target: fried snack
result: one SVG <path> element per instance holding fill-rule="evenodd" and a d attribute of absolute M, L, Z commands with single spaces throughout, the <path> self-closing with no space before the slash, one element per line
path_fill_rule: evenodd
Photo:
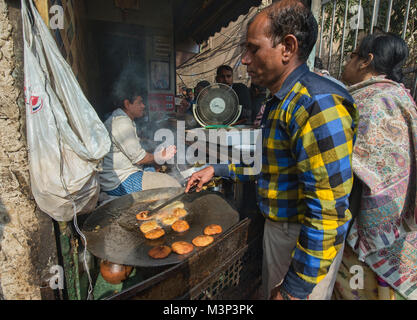
<path fill-rule="evenodd" d="M 156 216 L 160 219 L 167 215 L 171 215 L 172 214 L 174 210 L 184 208 L 184 203 L 183 203 L 179 201 L 176 201 L 166 206 L 159 210 L 157 214 L 154 216 Z"/>
<path fill-rule="evenodd" d="M 174 242 L 171 246 L 173 251 L 176 253 L 181 255 L 186 254 L 192 252 L 194 248 L 192 244 L 184 241 L 177 241 L 179 242 Z"/>
<path fill-rule="evenodd" d="M 216 224 L 212 224 L 208 226 L 204 229 L 204 234 L 207 235 L 211 236 L 212 235 L 218 234 L 222 232 L 222 227 L 219 225 Z"/>
<path fill-rule="evenodd" d="M 157 219 L 161 220 L 166 217 L 172 214 L 175 209 L 180 209 L 184 208 L 184 203 L 183 203 L 180 201 L 176 201 L 172 203 L 161 209 L 155 214 L 152 216 L 155 217 Z"/>
<path fill-rule="evenodd" d="M 169 215 L 167 216 L 163 218 L 162 217 L 162 222 L 164 225 L 168 225 L 169 226 L 176 222 L 178 219 L 179 218 L 174 215 Z"/>
<path fill-rule="evenodd" d="M 189 224 L 184 220 L 179 220 L 174 223 L 173 222 L 172 226 L 171 226 L 174 231 L 179 232 L 184 232 L 188 230 L 189 228 Z"/>
<path fill-rule="evenodd" d="M 154 220 L 152 221 L 145 222 L 140 225 L 140 229 L 143 233 L 147 234 L 146 233 L 159 227 L 158 223 Z"/>
<path fill-rule="evenodd" d="M 161 220 L 165 217 L 169 215 L 170 215 L 170 211 L 165 210 L 164 208 L 163 210 L 157 211 L 159 212 L 154 215 L 155 219 Z"/>
<path fill-rule="evenodd" d="M 146 233 L 145 234 L 145 238 L 152 240 L 157 239 L 165 235 L 165 231 L 161 228 L 157 228 L 155 229 L 150 231 Z"/>
<path fill-rule="evenodd" d="M 151 218 L 149 217 L 148 219 L 148 215 L 149 211 L 147 210 L 143 211 L 142 211 L 137 214 L 136 215 L 136 219 L 139 220 L 147 220 Z"/>
<path fill-rule="evenodd" d="M 173 215 L 179 218 L 181 218 L 187 215 L 187 211 L 185 209 L 181 208 L 176 208 L 175 210 L 174 208 Z"/>
<path fill-rule="evenodd" d="M 214 240 L 215 239 L 211 236 L 205 235 L 200 235 L 193 239 L 192 242 L 195 246 L 202 247 L 207 246 L 213 242 Z"/>
<path fill-rule="evenodd" d="M 167 257 L 172 251 L 170 247 L 168 246 L 164 246 L 157 246 L 149 250 L 148 254 L 151 258 L 156 259 L 163 259 Z"/>

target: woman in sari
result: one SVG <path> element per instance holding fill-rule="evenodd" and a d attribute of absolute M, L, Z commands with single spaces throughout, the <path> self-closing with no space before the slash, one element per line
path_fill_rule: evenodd
<path fill-rule="evenodd" d="M 391 34 L 373 34 L 364 38 L 359 47 L 351 56 L 344 69 L 342 80 L 349 85 L 348 89 L 357 104 L 359 115 L 359 122 L 356 141 L 352 160 L 355 180 L 350 200 L 350 208 L 354 219 L 346 240 L 347 244 L 334 289 L 334 298 L 348 300 L 417 299 L 417 211 L 416 188 L 417 178 L 416 161 L 417 139 L 417 116 L 416 105 L 406 88 L 401 84 L 402 78 L 401 69 L 408 56 L 407 46 L 401 38 Z"/>

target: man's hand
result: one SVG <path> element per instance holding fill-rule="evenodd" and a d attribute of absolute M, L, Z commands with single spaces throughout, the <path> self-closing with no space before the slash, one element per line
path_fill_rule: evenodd
<path fill-rule="evenodd" d="M 190 104 L 184 97 L 181 101 L 180 106 L 178 109 L 179 112 L 181 113 L 185 113 L 190 106 Z"/>
<path fill-rule="evenodd" d="M 270 300 L 301 300 L 297 298 L 292 296 L 288 293 L 285 290 L 282 286 L 278 286 L 274 288 L 271 293 Z"/>
<path fill-rule="evenodd" d="M 157 152 L 155 152 L 154 157 L 155 162 L 160 165 L 164 164 L 166 162 L 172 158 L 173 158 L 177 151 L 175 145 L 171 145 L 161 151 Z"/>
<path fill-rule="evenodd" d="M 213 178 L 214 174 L 214 170 L 213 166 L 209 166 L 199 171 L 194 173 L 189 179 L 186 188 L 185 192 L 187 193 L 191 187 L 192 187 L 197 184 L 196 192 L 200 192 L 201 191 L 204 184 L 208 182 Z"/>

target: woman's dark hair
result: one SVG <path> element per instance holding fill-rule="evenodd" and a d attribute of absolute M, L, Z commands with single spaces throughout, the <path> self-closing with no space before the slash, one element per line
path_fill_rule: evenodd
<path fill-rule="evenodd" d="M 372 69 L 381 74 L 385 74 L 388 79 L 398 82 L 402 82 L 403 78 L 402 68 L 408 57 L 408 48 L 404 40 L 400 37 L 394 34 L 388 33 L 382 33 L 380 34 L 372 34 L 367 36 L 362 40 L 358 50 L 358 56 L 362 58 L 367 58 L 370 53 L 374 56 L 370 66 Z"/>
<path fill-rule="evenodd" d="M 315 59 L 314 64 L 314 68 L 320 69 L 320 70 L 324 69 L 323 63 L 320 57 L 316 56 Z"/>
<path fill-rule="evenodd" d="M 306 62 L 316 42 L 318 34 L 318 27 L 317 22 L 308 6 L 306 5 L 309 1 L 301 0 L 296 1 L 292 0 L 282 0 L 274 3 L 259 13 L 266 13 L 269 20 L 269 29 L 265 33 L 273 40 L 273 47 L 280 43 L 285 36 L 291 34 L 295 36 L 298 42 L 298 57 L 302 62 Z M 256 16 L 248 22 L 248 27 L 253 21 Z"/>

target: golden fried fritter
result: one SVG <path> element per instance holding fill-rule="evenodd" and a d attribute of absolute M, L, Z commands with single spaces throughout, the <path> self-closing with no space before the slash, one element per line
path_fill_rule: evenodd
<path fill-rule="evenodd" d="M 171 226 L 174 231 L 179 232 L 184 232 L 188 230 L 189 228 L 189 224 L 184 220 L 179 220 L 174 223 L 173 222 L 172 226 Z"/>
<path fill-rule="evenodd" d="M 195 246 L 202 247 L 207 246 L 213 242 L 214 240 L 215 239 L 211 236 L 205 235 L 200 235 L 193 239 L 192 242 Z"/>
<path fill-rule="evenodd" d="M 177 241 L 179 242 L 174 242 L 171 246 L 173 251 L 176 253 L 181 255 L 186 254 L 192 252 L 194 248 L 192 244 L 184 241 Z"/>
<path fill-rule="evenodd" d="M 146 222 L 145 222 L 140 225 L 140 230 L 144 233 L 146 233 L 159 227 L 158 223 L 154 220 Z"/>
<path fill-rule="evenodd" d="M 159 246 L 152 248 L 148 253 L 148 255 L 154 259 L 163 259 L 167 257 L 171 252 L 172 251 L 170 247 L 168 246 Z"/>
<path fill-rule="evenodd" d="M 145 238 L 152 240 L 157 239 L 165 235 L 165 231 L 161 228 L 157 228 L 155 229 L 150 231 L 146 233 L 145 234 Z"/>
<path fill-rule="evenodd" d="M 176 222 L 179 218 L 172 214 L 173 215 L 169 215 L 163 218 L 162 217 L 162 222 L 164 225 L 168 225 L 169 226 Z"/>
<path fill-rule="evenodd" d="M 181 208 L 176 208 L 175 210 L 174 208 L 173 215 L 179 218 L 181 218 L 187 215 L 187 211 L 185 209 Z"/>
<path fill-rule="evenodd" d="M 216 224 L 212 224 L 208 226 L 204 229 L 204 234 L 207 235 L 211 236 L 212 235 L 218 234 L 222 232 L 222 227 L 219 225 Z"/>

